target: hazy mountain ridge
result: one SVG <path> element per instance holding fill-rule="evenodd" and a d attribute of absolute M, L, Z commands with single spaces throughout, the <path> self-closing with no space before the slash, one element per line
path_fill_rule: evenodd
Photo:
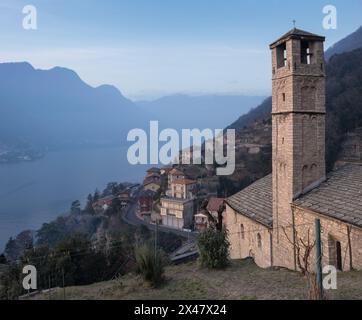
<path fill-rule="evenodd" d="M 2 116 L 0 120 L 0 141 L 3 145 L 39 148 L 56 148 L 60 146 L 99 145 L 126 143 L 126 137 L 129 130 L 135 128 L 143 128 L 147 130 L 149 120 L 159 120 L 161 128 L 169 127 L 179 130 L 186 128 L 209 128 L 213 129 L 222 128 L 238 115 L 247 112 L 252 105 L 256 105 L 264 98 L 233 95 L 211 95 L 201 96 L 173 95 L 149 102 L 143 101 L 135 103 L 123 96 L 116 87 L 109 85 L 104 85 L 94 88 L 83 81 L 75 71 L 61 67 L 57 67 L 47 70 L 36 69 L 28 62 L 21 63 L 6 63 L 0 64 L 0 111 Z M 223 112 L 222 117 L 219 110 Z"/>
<path fill-rule="evenodd" d="M 7 142 L 21 141 L 38 146 L 73 145 L 88 143 L 92 144 L 105 143 L 119 143 L 124 140 L 129 129 L 140 123 L 144 125 L 144 114 L 140 114 L 136 105 L 121 94 L 114 86 L 104 85 L 94 88 L 85 83 L 75 72 L 69 69 L 58 67 L 47 70 L 34 69 L 29 63 L 5 63 L 0 65 L 0 111 L 2 115 L 0 119 L 0 136 Z"/>
<path fill-rule="evenodd" d="M 257 96 L 231 95 L 204 95 L 194 96 L 182 94 L 178 94 L 164 97 L 153 101 L 142 101 L 136 102 L 141 109 L 151 114 L 154 120 L 159 120 L 162 127 L 171 127 L 179 130 L 185 128 L 198 128 L 203 129 L 207 128 L 214 129 L 219 129 L 223 128 L 240 114 L 244 114 L 250 110 L 251 106 L 256 105 L 262 101 L 265 97 Z"/>

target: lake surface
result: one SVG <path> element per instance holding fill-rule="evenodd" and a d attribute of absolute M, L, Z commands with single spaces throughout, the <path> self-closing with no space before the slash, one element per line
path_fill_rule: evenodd
<path fill-rule="evenodd" d="M 57 151 L 46 154 L 44 158 L 33 162 L 0 165 L 0 252 L 2 252 L 6 243 L 10 236 L 14 236 L 25 229 L 37 229 L 45 222 L 49 222 L 69 209 L 72 201 L 77 200 L 84 202 L 88 194 L 94 192 L 96 188 L 103 190 L 106 184 L 111 181 L 124 182 L 141 182 L 148 167 L 143 165 L 131 166 L 126 159 L 127 149 L 119 147 L 111 148 L 103 148 Z"/>

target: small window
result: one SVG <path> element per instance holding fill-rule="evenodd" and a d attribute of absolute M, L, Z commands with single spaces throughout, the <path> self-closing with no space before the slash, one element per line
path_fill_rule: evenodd
<path fill-rule="evenodd" d="M 260 233 L 259 234 L 258 232 L 257 237 L 258 248 L 262 248 L 262 239 Z"/>
<path fill-rule="evenodd" d="M 240 226 L 240 232 L 242 241 L 243 240 L 245 239 L 245 233 L 244 226 L 242 223 Z"/>
<path fill-rule="evenodd" d="M 284 93 L 282 93 L 282 99 L 284 103 L 286 100 L 286 94 Z"/>
<path fill-rule="evenodd" d="M 311 60 L 312 56 L 310 42 L 306 41 L 302 41 L 301 44 L 301 63 L 304 64 L 311 64 Z"/>
<path fill-rule="evenodd" d="M 287 56 L 286 43 L 282 43 L 284 44 L 279 45 L 276 50 L 277 50 L 277 66 L 278 68 L 285 67 L 287 64 Z"/>

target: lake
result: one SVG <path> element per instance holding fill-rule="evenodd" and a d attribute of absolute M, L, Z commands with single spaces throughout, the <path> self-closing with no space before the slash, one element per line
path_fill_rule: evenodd
<path fill-rule="evenodd" d="M 27 162 L 12 164 L 0 164 L 0 252 L 2 252 L 6 243 L 10 236 L 14 236 L 21 231 L 27 229 L 37 229 L 45 222 L 49 222 L 69 209 L 72 201 L 77 200 L 84 202 L 87 195 L 97 189 L 102 190 L 108 182 L 114 181 L 121 182 L 141 182 L 148 166 L 141 165 L 131 166 L 126 159 L 127 149 L 119 147 L 79 149 L 72 149 L 50 152 L 41 159 L 33 162 Z"/>

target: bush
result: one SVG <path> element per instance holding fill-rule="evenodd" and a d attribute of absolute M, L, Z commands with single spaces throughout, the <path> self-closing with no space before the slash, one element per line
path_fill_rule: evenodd
<path fill-rule="evenodd" d="M 156 250 L 149 244 L 144 244 L 135 248 L 135 255 L 137 266 L 137 270 L 142 276 L 144 280 L 148 282 L 155 287 L 162 283 L 163 279 L 164 269 L 165 263 L 165 259 L 162 251 Z"/>
<path fill-rule="evenodd" d="M 227 233 L 225 229 L 218 231 L 214 228 L 209 228 L 201 233 L 198 238 L 197 242 L 200 253 L 200 261 L 202 266 L 207 268 L 218 269 L 225 268 L 228 264 L 229 260 L 229 248 L 230 244 L 227 238 Z"/>

